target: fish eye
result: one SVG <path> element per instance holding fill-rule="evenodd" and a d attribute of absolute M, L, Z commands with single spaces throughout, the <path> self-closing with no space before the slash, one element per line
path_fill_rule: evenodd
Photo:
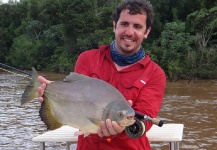
<path fill-rule="evenodd" d="M 122 112 L 118 112 L 118 115 L 121 117 L 123 117 L 123 113 Z"/>

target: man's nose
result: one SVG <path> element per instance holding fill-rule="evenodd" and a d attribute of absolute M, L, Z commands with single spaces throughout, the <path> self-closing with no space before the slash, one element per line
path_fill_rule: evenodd
<path fill-rule="evenodd" d="M 134 33 L 134 28 L 132 26 L 128 26 L 127 30 L 126 28 L 126 33 L 128 36 L 132 36 Z"/>

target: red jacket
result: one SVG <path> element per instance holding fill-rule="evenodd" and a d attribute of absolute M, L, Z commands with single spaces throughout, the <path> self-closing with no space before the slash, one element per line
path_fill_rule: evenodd
<path fill-rule="evenodd" d="M 162 69 L 155 63 L 150 59 L 149 55 L 146 54 L 144 59 L 118 72 L 111 57 L 109 45 L 105 45 L 93 50 L 86 51 L 81 54 L 80 55 L 76 63 L 75 72 L 103 80 L 109 83 L 119 90 L 124 96 L 128 100 L 132 100 L 134 110 L 152 117 L 156 117 L 159 111 L 161 106 L 165 88 L 166 82 L 166 78 L 164 73 Z M 107 142 L 105 138 L 99 138 L 97 134 L 92 134 L 84 138 L 80 135 L 77 146 L 77 150 L 151 150 L 150 145 L 146 135 L 141 136 L 140 138 L 134 139 L 128 137 L 123 130 L 123 133 L 111 137 L 111 142 Z M 150 129 L 153 124 L 149 122 L 145 122 L 146 126 L 146 132 Z"/>

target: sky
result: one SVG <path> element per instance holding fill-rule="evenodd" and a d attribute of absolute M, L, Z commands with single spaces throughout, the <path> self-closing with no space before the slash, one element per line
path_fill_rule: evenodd
<path fill-rule="evenodd" d="M 2 0 L 3 3 L 5 3 L 9 0 Z"/>
<path fill-rule="evenodd" d="M 3 3 L 7 3 L 9 1 L 7 0 L 2 0 Z M 20 0 L 16 0 L 18 1 Z"/>

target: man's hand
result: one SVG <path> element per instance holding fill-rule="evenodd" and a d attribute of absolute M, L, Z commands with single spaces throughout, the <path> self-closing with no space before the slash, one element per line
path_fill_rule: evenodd
<path fill-rule="evenodd" d="M 108 119 L 105 121 L 101 121 L 101 122 L 100 126 L 98 130 L 98 134 L 100 137 L 107 136 L 115 135 L 122 132 L 125 128 L 125 127 L 120 126 L 114 121 L 110 121 L 112 120 Z"/>
<path fill-rule="evenodd" d="M 99 137 L 108 136 L 115 135 L 120 133 L 126 128 L 124 127 L 119 125 L 114 121 L 110 121 L 112 120 L 108 119 L 105 121 L 101 121 L 100 126 L 97 132 Z M 130 105 L 131 107 L 132 105 L 132 101 L 130 100 L 128 100 L 128 102 Z"/>
<path fill-rule="evenodd" d="M 46 84 L 48 84 L 52 82 L 48 80 L 41 76 L 38 76 L 38 80 L 41 84 L 40 88 L 39 86 L 38 89 L 38 98 L 40 102 L 44 102 L 42 101 L 44 100 L 42 96 L 43 96 L 45 88 L 46 88 Z"/>

